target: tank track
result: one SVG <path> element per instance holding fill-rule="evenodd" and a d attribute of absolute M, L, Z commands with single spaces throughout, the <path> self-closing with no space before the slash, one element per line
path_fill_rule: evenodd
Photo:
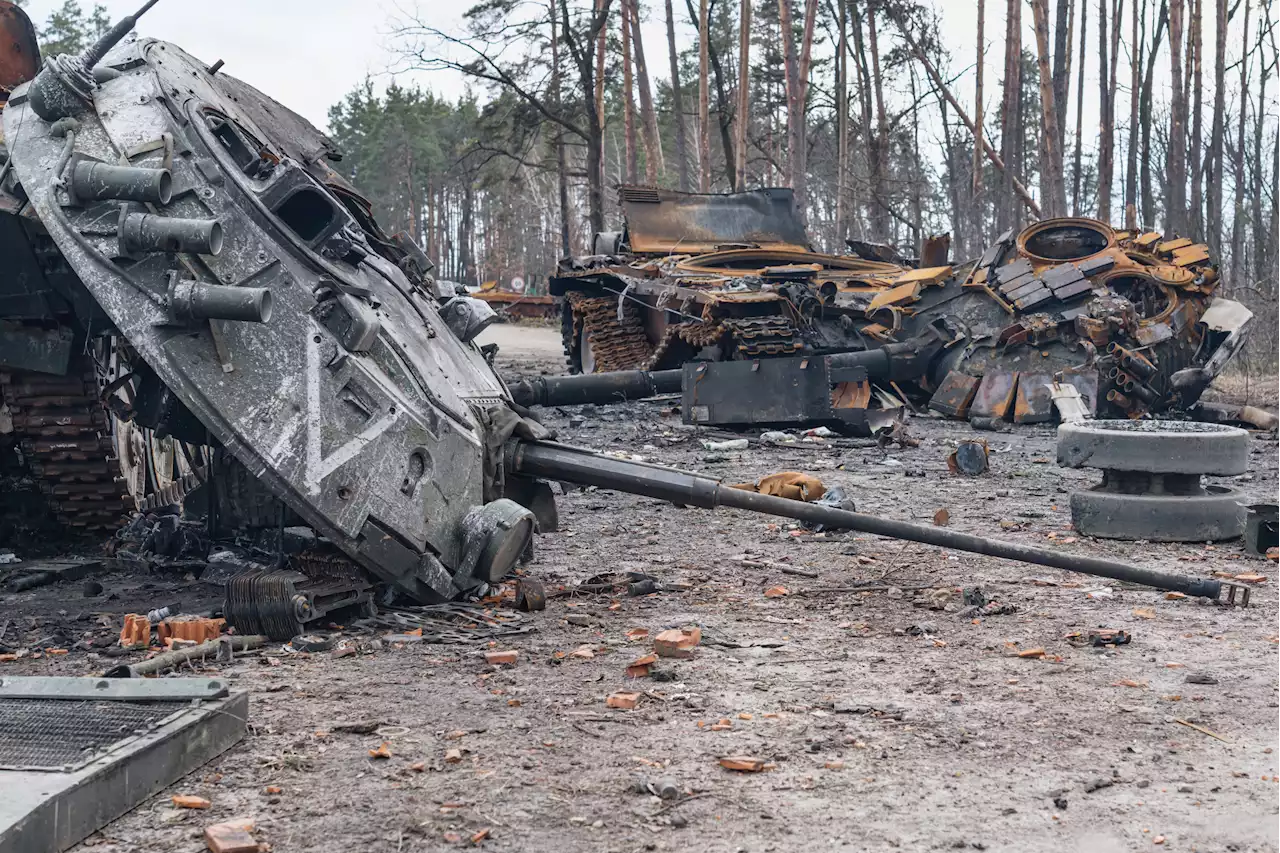
<path fill-rule="evenodd" d="M 727 319 L 723 324 L 731 336 L 736 357 L 743 359 L 789 355 L 801 352 L 805 346 L 795 326 L 785 317 L 774 316 L 770 317 Z"/>
<path fill-rule="evenodd" d="M 53 516 L 64 525 L 79 533 L 113 532 L 136 507 L 127 491 L 110 433 L 109 415 L 99 398 L 96 376 L 90 360 L 86 358 L 66 377 L 23 371 L 0 372 L 0 394 L 12 413 L 15 439 L 31 475 L 35 478 Z"/>
<path fill-rule="evenodd" d="M 648 363 L 654 351 L 646 336 L 640 312 L 632 302 L 623 300 L 623 322 L 618 321 L 618 300 L 612 297 L 594 297 L 575 291 L 566 295 L 572 310 L 572 329 L 562 329 L 571 366 L 574 367 L 572 354 L 585 327 L 594 356 L 597 373 L 638 368 Z M 581 371 L 580 358 L 577 367 Z"/>

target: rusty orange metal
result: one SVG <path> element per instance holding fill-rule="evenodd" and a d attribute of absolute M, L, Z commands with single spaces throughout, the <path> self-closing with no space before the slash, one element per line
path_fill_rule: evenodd
<path fill-rule="evenodd" d="M 40 67 L 41 61 L 35 29 L 24 11 L 6 0 L 0 0 L 0 105 L 4 104 L 13 88 L 34 78 Z"/>

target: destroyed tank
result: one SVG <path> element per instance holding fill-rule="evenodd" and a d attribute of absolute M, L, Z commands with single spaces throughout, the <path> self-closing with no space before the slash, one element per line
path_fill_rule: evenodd
<path fill-rule="evenodd" d="M 536 484 L 501 475 L 500 440 L 522 424 L 474 337 L 494 316 L 485 304 L 436 285 L 425 257 L 411 242 L 382 233 L 363 198 L 330 166 L 341 156 L 324 136 L 301 117 L 239 80 L 161 40 L 125 38 L 137 18 L 130 15 L 82 56 L 57 56 L 39 66 L 31 38 L 2 114 L 7 153 L 0 188 L 0 320 L 5 324 L 0 360 L 10 448 L 42 483 L 64 523 L 114 529 L 131 510 L 178 503 L 198 489 L 216 528 L 310 526 L 342 559 L 315 559 L 327 581 L 371 573 L 415 601 L 444 600 L 510 569 L 529 543 L 534 521 L 531 512 L 503 496 L 518 491 L 531 503 Z M 122 424 L 191 450 L 184 475 L 132 497 L 122 481 Z M 254 583 L 292 588 L 306 580 L 266 577 Z M 26 19 L 10 6 L 5 22 Z"/>
<path fill-rule="evenodd" d="M 425 603 L 475 595 L 506 576 L 530 549 L 534 530 L 555 531 L 556 515 L 549 479 L 615 489 L 698 507 L 729 506 L 1118 578 L 1216 599 L 1226 585 L 1009 543 L 731 488 L 705 477 L 555 444 L 545 429 L 516 405 L 474 337 L 494 318 L 491 308 L 432 279 L 429 263 L 413 242 L 381 232 L 365 200 L 332 168 L 342 155 L 306 120 L 242 82 L 160 40 L 126 38 L 137 19 L 127 17 L 82 55 L 53 57 L 41 67 L 30 52 L 1 116 L 7 150 L 0 172 L 0 245 L 7 262 L 0 274 L 3 392 L 10 454 L 49 486 L 64 518 L 91 517 L 109 526 L 130 510 L 111 432 L 125 423 L 186 450 L 187 472 L 137 503 L 142 510 L 184 503 L 187 515 L 200 515 L 209 540 L 274 537 L 275 553 L 259 548 L 260 563 L 228 551 L 200 555 L 202 578 L 226 586 L 222 614 L 239 632 L 286 640 L 326 613 L 353 606 L 372 608 L 375 583 L 401 601 Z M 542 597 L 527 583 L 523 600 L 534 609 Z"/>
<path fill-rule="evenodd" d="M 849 241 L 853 256 L 811 253 L 788 190 L 768 189 L 720 197 L 623 186 L 619 197 L 626 223 L 622 232 L 597 235 L 594 256 L 563 259 L 552 282 L 553 292 L 564 297 L 564 345 L 571 373 L 642 370 L 651 378 L 631 385 L 683 391 L 685 422 L 721 425 L 790 425 L 827 423 L 864 430 L 905 406 L 926 407 L 988 426 L 1003 420 L 1026 423 L 1052 420 L 1054 386 L 1071 385 L 1088 412 L 1106 417 L 1136 416 L 1191 406 L 1243 342 L 1251 315 L 1243 305 L 1218 297 L 1219 275 L 1205 245 L 1151 231 L 1122 230 L 1085 218 L 1049 219 L 1003 235 L 976 261 L 951 264 L 947 237 L 927 239 L 918 262 L 905 260 L 883 247 Z M 544 387 L 520 389 L 521 402 L 606 402 L 623 397 L 620 381 L 558 383 L 564 398 L 548 398 Z M 693 361 L 681 377 L 666 373 Z"/>

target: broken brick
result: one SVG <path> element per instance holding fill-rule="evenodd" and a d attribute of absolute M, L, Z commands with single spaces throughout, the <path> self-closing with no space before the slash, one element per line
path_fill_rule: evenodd
<path fill-rule="evenodd" d="M 626 675 L 633 678 L 646 677 L 650 674 L 652 666 L 657 662 L 657 656 L 654 654 L 648 654 L 634 660 L 626 669 Z"/>
<path fill-rule="evenodd" d="M 518 658 L 518 650 L 507 650 L 505 651 L 491 651 L 485 653 L 485 658 L 487 664 L 494 665 L 514 665 Z"/>
<path fill-rule="evenodd" d="M 654 638 L 654 650 L 659 656 L 673 658 L 687 659 L 694 657 L 694 648 L 700 643 L 701 635 L 700 627 L 687 630 L 673 629 L 662 631 Z"/>
<path fill-rule="evenodd" d="M 157 637 L 162 644 L 167 640 L 182 640 L 198 643 L 217 638 L 225 625 L 225 620 L 184 614 L 167 618 L 160 622 L 157 628 Z"/>
<path fill-rule="evenodd" d="M 719 764 L 723 767 L 730 770 L 744 772 L 759 772 L 764 769 L 765 763 L 762 759 L 749 756 L 729 756 L 719 759 Z"/>
<path fill-rule="evenodd" d="M 648 638 L 649 634 L 649 630 L 642 628 L 633 628 L 625 632 L 625 635 L 628 641 L 635 642 L 642 641 Z"/>
<path fill-rule="evenodd" d="M 585 644 L 578 647 L 568 654 L 567 657 L 586 660 L 591 659 L 595 656 L 593 648 L 589 644 Z"/>
<path fill-rule="evenodd" d="M 1021 658 L 1043 658 L 1046 653 L 1044 649 L 1039 647 L 1035 648 L 1022 650 L 1017 653 L 1017 656 Z"/>
<path fill-rule="evenodd" d="M 619 692 L 609 695 L 606 699 L 606 706 L 612 708 L 626 710 L 634 709 L 638 704 L 641 694 L 637 692 Z"/>
<path fill-rule="evenodd" d="M 234 822 L 229 822 L 210 825 L 205 828 L 204 835 L 207 848 L 214 853 L 258 853 L 259 845 L 250 833 L 241 825 Z"/>
<path fill-rule="evenodd" d="M 371 758 L 384 759 L 388 759 L 392 757 L 392 754 L 389 748 L 389 743 L 384 741 L 375 749 L 368 750 L 368 753 Z"/>
<path fill-rule="evenodd" d="M 264 789 L 264 793 L 268 795 L 276 795 L 282 793 L 282 788 L 279 786 L 266 786 Z"/>
<path fill-rule="evenodd" d="M 1248 583 L 1264 583 L 1268 578 L 1264 575 L 1255 573 L 1244 573 L 1234 575 L 1234 580 Z"/>
<path fill-rule="evenodd" d="M 490 829 L 486 827 L 478 831 L 471 836 L 470 840 L 472 844 L 478 844 L 490 836 Z"/>
<path fill-rule="evenodd" d="M 150 622 L 145 614 L 127 614 L 124 618 L 124 624 L 121 631 L 119 643 L 121 647 L 146 646 L 150 644 L 151 630 Z"/>
<path fill-rule="evenodd" d="M 775 586 L 765 590 L 764 596 L 768 598 L 778 598 L 788 595 L 788 591 L 786 587 L 782 586 Z"/>
<path fill-rule="evenodd" d="M 209 809 L 212 803 L 207 799 L 198 796 L 190 795 L 173 795 L 171 799 L 175 807 L 179 808 L 194 809 Z"/>

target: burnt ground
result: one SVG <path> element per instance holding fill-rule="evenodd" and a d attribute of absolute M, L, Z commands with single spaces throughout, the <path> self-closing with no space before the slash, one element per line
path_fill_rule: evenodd
<path fill-rule="evenodd" d="M 1185 851 L 1277 850 L 1277 609 L 1274 565 L 1244 556 L 1238 543 L 1172 545 L 1088 540 L 1071 531 L 1067 492 L 1092 483 L 1095 473 L 1057 468 L 1051 427 L 990 434 L 992 472 L 974 479 L 948 474 L 945 459 L 955 440 L 974 435 L 964 424 L 923 418 L 909 422 L 920 447 L 879 449 L 852 440 L 711 454 L 699 442 L 726 434 L 683 428 L 664 402 L 546 413 L 565 441 L 745 481 L 778 470 L 806 471 L 848 491 L 862 511 L 929 524 L 944 507 L 953 529 L 1192 574 L 1257 571 L 1268 575 L 1249 609 L 1231 609 L 1054 570 L 851 533 L 811 534 L 780 520 L 733 511 L 684 509 L 625 494 L 572 490 L 560 499 L 561 532 L 537 536 L 536 557 L 526 570 L 555 587 L 606 572 L 647 572 L 669 590 L 642 597 L 595 595 L 555 599 L 525 622 L 535 630 L 491 646 L 410 644 L 343 658 L 270 649 L 218 670 L 250 693 L 250 736 L 237 747 L 90 838 L 76 851 L 199 851 L 205 824 L 247 814 L 272 851 L 434 851 L 474 845 L 491 851 L 708 851 L 879 850 L 1130 851 L 1154 846 Z M 67 635 L 95 629 L 98 612 L 153 606 L 184 594 L 183 579 L 111 577 L 102 582 L 121 596 L 107 606 L 58 588 L 0 597 L 0 622 L 42 612 Z M 659 662 L 662 679 L 627 679 L 623 669 L 650 644 L 627 641 L 627 630 L 700 625 L 704 636 L 693 660 Z M 1254 500 L 1274 499 L 1278 488 L 1275 438 L 1254 438 L 1252 474 L 1223 480 Z M 0 674 L 89 674 L 115 662 L 75 648 L 69 654 L 0 664 Z M 958 617 L 959 588 L 977 585 L 1014 614 Z M 508 370 L 557 370 L 553 336 L 549 346 L 526 346 L 507 359 Z M 1102 649 L 1074 646 L 1067 635 L 1100 627 L 1130 631 L 1132 644 Z M 717 765 L 728 755 L 757 756 L 768 764 L 761 773 L 732 772 Z M 177 811 L 168 799 L 177 792 L 210 798 L 210 811 Z M 481 653 L 490 648 L 519 650 L 515 667 L 487 667 Z M 624 689 L 643 693 L 636 710 L 610 710 L 604 699 Z M 679 800 L 662 801 L 642 789 L 665 776 L 683 792 Z M 811 579 L 734 561 L 743 556 L 819 573 Z M 377 723 L 380 733 L 339 734 L 334 727 L 355 721 Z M 878 591 L 841 591 L 868 580 L 881 583 Z M 385 740 L 391 758 L 368 756 Z M 591 658 L 560 657 L 586 645 Z M 1043 647 L 1043 659 L 1016 655 Z"/>

